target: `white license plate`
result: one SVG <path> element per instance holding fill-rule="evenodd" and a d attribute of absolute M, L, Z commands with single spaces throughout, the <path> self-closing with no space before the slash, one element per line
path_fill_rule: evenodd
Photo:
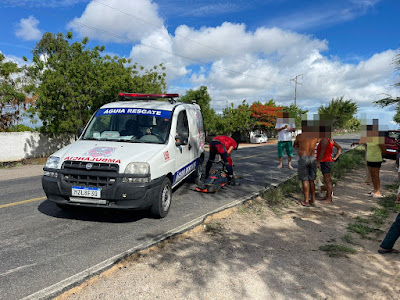
<path fill-rule="evenodd" d="M 396 152 L 396 150 L 394 149 L 387 149 L 387 152 Z"/>
<path fill-rule="evenodd" d="M 87 187 L 83 187 L 73 186 L 72 189 L 72 196 L 82 197 L 97 198 L 101 198 L 101 188 Z"/>

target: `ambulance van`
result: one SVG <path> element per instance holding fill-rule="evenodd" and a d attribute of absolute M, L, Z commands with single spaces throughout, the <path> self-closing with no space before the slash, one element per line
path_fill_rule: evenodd
<path fill-rule="evenodd" d="M 155 217 L 162 218 L 167 215 L 171 205 L 172 189 L 189 177 L 194 178 L 201 176 L 201 168 L 204 157 L 204 149 L 205 137 L 200 107 L 196 104 L 179 103 L 174 100 L 179 94 L 149 94 L 119 93 L 119 102 L 109 103 L 103 106 L 94 114 L 77 141 L 61 149 L 49 157 L 44 168 L 44 175 L 42 179 L 42 185 L 48 199 L 61 208 L 72 206 L 99 207 L 123 209 L 149 209 Z"/>

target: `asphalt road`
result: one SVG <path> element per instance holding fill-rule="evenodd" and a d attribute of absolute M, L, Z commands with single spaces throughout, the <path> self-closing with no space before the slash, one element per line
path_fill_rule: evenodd
<path fill-rule="evenodd" d="M 289 170 L 286 165 L 283 169 L 277 170 L 276 145 L 265 145 L 257 147 L 245 148 L 235 151 L 232 156 L 235 166 L 235 172 L 240 178 L 241 186 L 227 187 L 215 194 L 196 193 L 194 184 L 186 183 L 175 189 L 170 213 L 166 218 L 158 220 L 143 212 L 130 212 L 99 209 L 76 209 L 69 211 L 63 211 L 47 200 L 40 200 L 45 197 L 41 188 L 41 176 L 4 181 L 0 181 L 0 298 L 9 300 L 27 298 L 35 299 L 74 282 L 94 272 L 102 270 L 124 254 L 128 254 L 138 249 L 148 246 L 172 233 L 181 231 L 202 219 L 204 215 L 252 195 L 261 189 L 284 181 L 296 174 L 298 156 L 294 155 L 293 164 L 294 170 Z M 335 138 L 347 150 L 352 142 L 358 140 L 358 136 L 349 136 Z M 288 161 L 285 156 L 284 164 Z"/>

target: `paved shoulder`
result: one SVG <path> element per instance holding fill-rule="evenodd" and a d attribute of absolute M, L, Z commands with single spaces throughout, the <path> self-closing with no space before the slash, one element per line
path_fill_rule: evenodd
<path fill-rule="evenodd" d="M 18 167 L 0 169 L 0 181 L 4 181 L 13 179 L 29 177 L 35 176 L 39 176 L 43 174 L 43 165 L 24 165 L 20 166 L 16 166 Z"/>

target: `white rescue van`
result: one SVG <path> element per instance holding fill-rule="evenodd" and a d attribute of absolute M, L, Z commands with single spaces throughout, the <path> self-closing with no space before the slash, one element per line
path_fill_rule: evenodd
<path fill-rule="evenodd" d="M 94 114 L 77 141 L 61 149 L 49 157 L 44 168 L 42 183 L 47 198 L 61 208 L 69 206 L 81 206 L 132 209 L 150 209 L 154 216 L 161 218 L 166 216 L 170 208 L 173 188 L 189 177 L 201 176 L 201 168 L 204 157 L 204 149 L 205 137 L 200 107 L 196 104 L 186 104 L 173 101 L 179 94 L 145 94 L 119 93 L 120 101 L 104 105 Z M 168 98 L 170 101 L 156 101 L 161 98 Z"/>

